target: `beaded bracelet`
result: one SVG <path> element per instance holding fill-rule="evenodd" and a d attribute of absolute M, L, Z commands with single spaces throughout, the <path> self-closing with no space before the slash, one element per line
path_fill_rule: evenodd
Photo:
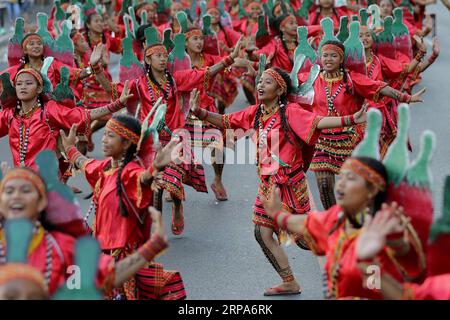
<path fill-rule="evenodd" d="M 428 61 L 429 64 L 431 64 L 436 60 L 437 56 L 434 52 L 429 58 Z"/>
<path fill-rule="evenodd" d="M 416 55 L 414 59 L 420 62 L 422 60 L 426 53 L 425 51 L 419 50 Z"/>
<path fill-rule="evenodd" d="M 356 125 L 355 118 L 354 120 L 354 115 L 350 115 L 349 118 L 350 125 Z"/>
<path fill-rule="evenodd" d="M 284 213 L 281 211 L 279 211 L 274 215 L 273 220 L 277 227 L 279 227 L 278 221 L 278 217 L 282 214 Z"/>
<path fill-rule="evenodd" d="M 341 126 L 343 127 L 347 126 L 346 123 L 346 116 L 344 116 L 340 118 L 341 120 Z"/>
<path fill-rule="evenodd" d="M 151 237 L 151 239 L 144 243 L 138 250 L 139 254 L 147 261 L 152 261 L 157 254 L 161 252 L 168 247 L 168 243 L 163 238 L 156 234 Z"/>
<path fill-rule="evenodd" d="M 95 75 L 96 74 L 100 74 L 103 70 L 102 65 L 99 63 L 95 64 L 97 65 L 90 65 L 91 69 L 92 69 L 92 73 Z"/>
<path fill-rule="evenodd" d="M 231 66 L 234 62 L 234 58 L 230 57 L 232 56 L 228 56 L 226 57 L 221 61 L 224 63 L 225 67 L 227 67 Z"/>
<path fill-rule="evenodd" d="M 401 93 L 399 101 L 405 103 L 410 103 L 411 99 L 411 95 L 405 93 Z"/>
<path fill-rule="evenodd" d="M 66 152 L 68 158 L 71 163 L 75 163 L 76 159 L 81 156 L 82 156 L 81 152 L 74 146 L 71 146 Z"/>
<path fill-rule="evenodd" d="M 114 103 L 109 104 L 106 106 L 108 110 L 110 113 L 114 113 L 120 110 L 126 106 L 119 100 L 121 99 L 118 99 L 113 102 Z"/>

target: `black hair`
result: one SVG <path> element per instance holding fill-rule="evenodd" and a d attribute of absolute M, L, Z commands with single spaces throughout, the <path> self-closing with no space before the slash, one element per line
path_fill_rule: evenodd
<path fill-rule="evenodd" d="M 385 167 L 382 162 L 373 158 L 362 156 L 351 157 L 366 165 L 380 175 L 387 184 L 388 175 Z M 373 216 L 380 210 L 382 205 L 386 200 L 387 195 L 386 190 L 380 191 L 374 196 L 373 205 L 369 214 Z M 361 228 L 362 224 L 352 217 L 343 215 L 344 216 L 340 217 L 329 233 L 330 235 L 345 221 L 346 217 L 355 228 Z M 367 180 L 365 184 L 369 187 L 374 187 Z"/>
<path fill-rule="evenodd" d="M 273 23 L 272 21 L 272 26 L 273 30 L 275 30 L 279 33 L 279 37 L 281 41 L 282 45 L 283 48 L 292 65 L 294 64 L 294 62 L 292 58 L 290 57 L 288 49 L 282 33 L 280 28 L 281 24 L 287 17 L 292 16 L 294 15 L 290 14 L 285 14 L 285 13 L 274 19 Z"/>
<path fill-rule="evenodd" d="M 148 75 L 150 80 L 153 84 L 157 86 L 158 89 L 162 92 L 163 92 L 164 98 L 167 102 L 168 96 L 168 95 L 155 78 L 151 69 L 151 67 L 145 60 L 145 56 L 144 58 L 144 67 Z M 173 95 L 175 97 L 176 94 L 175 89 L 175 82 L 172 76 L 168 70 L 166 69 L 165 71 L 167 78 L 169 82 L 172 93 L 172 97 Z M 157 43 L 152 45 L 151 45 L 146 48 L 145 51 L 152 47 L 159 46 L 162 44 Z"/>
<path fill-rule="evenodd" d="M 348 76 L 347 72 L 345 68 L 345 56 L 340 66 L 340 72 L 341 72 L 343 76 L 343 80 L 345 85 L 346 93 L 351 94 L 351 91 L 348 82 Z M 345 47 L 342 43 L 342 42 L 334 40 L 327 40 L 323 45 L 331 44 L 337 46 L 345 53 Z"/>
<path fill-rule="evenodd" d="M 45 103 L 49 101 L 49 97 L 43 92 L 45 84 L 43 81 L 42 88 L 42 92 L 38 94 L 37 95 L 37 102 L 40 107 L 42 111 L 41 116 L 41 120 L 45 120 L 44 117 L 44 113 Z M 19 114 L 20 108 L 18 107 L 21 102 L 18 98 L 17 101 L 17 108 L 15 108 L 14 112 L 14 116 L 16 116 Z M 44 77 L 40 71 L 36 71 L 41 77 L 44 82 Z M 19 71 L 23 69 L 24 69 L 24 65 L 22 65 L 19 69 Z M 16 82 L 14 78 L 14 90 L 16 86 L 15 84 Z M 11 117 L 10 124 L 11 124 L 12 119 Z M 14 77 L 17 77 L 17 73 L 16 76 Z M 38 82 L 37 78 L 36 81 Z"/>
<path fill-rule="evenodd" d="M 293 92 L 290 76 L 287 72 L 277 67 L 271 68 L 276 72 L 282 77 L 285 82 L 287 86 L 287 91 L 280 96 L 280 104 L 279 111 L 281 119 L 281 123 L 282 129 L 286 136 L 287 141 L 292 144 L 293 143 L 289 135 L 292 134 L 299 145 L 301 145 L 301 141 L 294 133 L 290 126 L 288 121 L 286 117 L 286 109 L 288 102 L 288 96 Z M 259 129 L 260 118 L 263 110 L 259 107 L 255 116 L 254 123 L 254 130 L 258 131 Z"/>
<path fill-rule="evenodd" d="M 315 25 L 319 24 L 319 22 L 318 20 L 320 16 L 322 8 L 323 7 L 319 6 L 316 11 L 316 14 L 311 24 L 309 25 Z M 334 14 L 338 21 L 340 18 L 339 14 L 338 14 L 336 9 L 333 4 L 332 8 L 333 16 Z"/>
<path fill-rule="evenodd" d="M 21 43 L 21 47 L 23 48 L 23 43 L 24 45 L 25 40 L 31 36 L 39 36 L 41 39 L 44 46 L 44 42 L 41 36 L 37 33 L 32 32 L 34 33 L 29 33 L 25 35 Z M 23 58 L 20 61 L 21 64 L 19 70 L 24 68 L 25 64 L 29 63 L 30 60 L 29 59 L 28 54 L 24 54 Z M 41 59 L 44 60 L 44 55 L 43 56 L 42 54 Z M 45 46 L 44 49 L 45 51 Z"/>
<path fill-rule="evenodd" d="M 146 39 L 145 36 L 145 30 L 153 25 L 146 23 L 148 24 L 146 24 L 139 26 L 136 32 L 136 38 L 140 43 L 144 43 Z"/>
<path fill-rule="evenodd" d="M 93 17 L 97 15 L 102 16 L 98 13 L 97 12 L 93 12 L 86 17 L 85 24 L 86 37 L 88 44 L 90 48 L 94 48 L 93 47 L 91 44 L 90 36 L 89 35 L 89 31 L 88 24 L 92 23 L 91 22 Z M 104 33 L 102 33 L 102 43 L 105 44 L 106 44 L 106 39 Z"/>
<path fill-rule="evenodd" d="M 124 217 L 128 217 L 128 212 L 124 203 L 122 195 L 122 179 L 121 175 L 125 166 L 136 158 L 137 146 L 136 144 L 131 144 L 124 156 L 120 165 L 118 173 L 116 182 L 117 194 L 119 201 L 120 214 Z M 140 136 L 141 132 L 141 124 L 139 120 L 131 116 L 119 114 L 120 115 L 114 115 L 112 118 L 128 129 L 139 136 Z M 120 139 L 125 140 L 124 137 Z"/>

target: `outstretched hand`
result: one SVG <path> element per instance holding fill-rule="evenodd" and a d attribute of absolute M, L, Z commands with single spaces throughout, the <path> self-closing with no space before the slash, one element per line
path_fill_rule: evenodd
<path fill-rule="evenodd" d="M 410 103 L 423 102 L 423 100 L 422 96 L 424 92 L 425 94 L 426 88 L 424 88 L 422 89 L 416 93 L 411 96 Z"/>
<path fill-rule="evenodd" d="M 126 80 L 124 86 L 122 93 L 119 99 L 122 104 L 125 104 L 128 99 L 134 96 L 133 94 L 130 94 L 129 84 L 129 80 Z"/>
<path fill-rule="evenodd" d="M 179 137 L 175 136 L 171 140 L 163 149 L 160 145 L 154 158 L 153 165 L 156 171 L 160 171 L 164 169 L 169 163 L 178 159 L 179 154 L 182 147 L 182 144 Z"/>
<path fill-rule="evenodd" d="M 354 114 L 354 120 L 356 124 L 358 124 L 366 122 L 367 116 L 367 109 L 368 105 L 366 104 L 364 104 L 360 110 Z"/>
<path fill-rule="evenodd" d="M 75 145 L 76 141 L 77 132 L 78 128 L 76 124 L 73 124 L 70 130 L 68 135 L 65 134 L 64 130 L 60 130 L 60 132 L 61 140 L 65 150 L 67 150 L 71 147 Z"/>
<path fill-rule="evenodd" d="M 195 90 L 191 91 L 189 102 L 190 110 L 195 114 L 199 111 L 200 107 L 199 108 L 199 103 L 200 93 L 198 89 L 193 89 Z"/>
<path fill-rule="evenodd" d="M 104 45 L 101 43 L 95 46 L 90 57 L 90 65 L 93 65 L 91 66 L 97 65 L 102 57 L 102 53 L 104 49 Z"/>

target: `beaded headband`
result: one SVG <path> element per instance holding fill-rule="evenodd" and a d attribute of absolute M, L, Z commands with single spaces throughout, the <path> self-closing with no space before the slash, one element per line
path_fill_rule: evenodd
<path fill-rule="evenodd" d="M 27 44 L 32 40 L 38 40 L 43 41 L 41 36 L 37 34 L 32 33 L 24 38 L 22 42 L 22 48 L 25 49 Z"/>
<path fill-rule="evenodd" d="M 201 30 L 196 28 L 194 29 L 193 29 L 185 33 L 186 39 L 186 40 L 194 36 L 203 36 L 203 34 Z"/>
<path fill-rule="evenodd" d="M 42 198 L 46 195 L 46 190 L 45 185 L 41 178 L 37 174 L 30 170 L 21 168 L 15 168 L 10 170 L 9 170 L 3 179 L 0 184 L 0 193 L 3 193 L 6 183 L 12 180 L 17 179 L 21 179 L 26 180 L 33 184 L 33 185 L 38 191 L 38 192 Z"/>
<path fill-rule="evenodd" d="M 31 281 L 38 285 L 43 291 L 47 293 L 47 287 L 43 276 L 41 272 L 29 265 L 20 263 L 8 263 L 0 267 L 0 285 L 3 285 L 11 281 L 22 279 Z"/>
<path fill-rule="evenodd" d="M 264 72 L 271 76 L 277 83 L 282 90 L 283 90 L 283 94 L 287 92 L 287 85 L 284 79 L 283 78 L 279 73 L 272 69 L 268 69 L 264 71 Z"/>
<path fill-rule="evenodd" d="M 14 79 L 14 83 L 16 83 L 17 79 L 20 74 L 27 73 L 31 74 L 38 82 L 40 86 L 43 86 L 43 79 L 40 73 L 34 69 L 30 68 L 24 68 L 26 69 L 22 69 L 18 72 L 17 73 Z"/>
<path fill-rule="evenodd" d="M 367 181 L 377 187 L 380 191 L 384 191 L 386 188 L 386 182 L 384 178 L 378 173 L 367 165 L 356 159 L 348 158 L 344 163 L 341 170 L 346 169 L 350 170 L 354 172 L 362 177 Z"/>
<path fill-rule="evenodd" d="M 325 50 L 332 50 L 336 52 L 342 57 L 344 57 L 344 51 L 338 46 L 334 44 L 326 44 L 322 46 L 322 53 Z"/>
<path fill-rule="evenodd" d="M 288 16 L 284 18 L 280 24 L 280 28 L 281 28 L 290 21 L 292 20 L 296 21 L 296 18 L 294 16 L 290 15 L 288 15 Z"/>
<path fill-rule="evenodd" d="M 112 118 L 107 122 L 106 126 L 109 130 L 113 131 L 117 134 L 123 138 L 131 141 L 132 143 L 137 145 L 139 141 L 140 137 L 139 135 L 133 132 L 114 119 Z"/>
<path fill-rule="evenodd" d="M 167 54 L 167 50 L 165 46 L 161 44 L 159 44 L 154 46 L 146 48 L 145 55 L 146 57 L 150 57 L 152 55 L 156 53 L 163 53 Z"/>

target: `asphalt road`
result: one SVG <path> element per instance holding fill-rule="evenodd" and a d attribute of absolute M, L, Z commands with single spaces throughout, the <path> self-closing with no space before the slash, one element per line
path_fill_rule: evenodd
<path fill-rule="evenodd" d="M 253 227 L 251 219 L 253 202 L 257 191 L 258 181 L 255 164 L 225 165 L 224 176 L 224 183 L 228 191 L 229 201 L 217 203 L 211 190 L 207 195 L 198 193 L 186 186 L 185 219 L 185 232 L 180 236 L 173 236 L 170 231 L 171 211 L 170 204 L 164 204 L 163 213 L 170 242 L 170 248 L 158 261 L 162 262 L 166 268 L 180 270 L 184 279 L 189 299 L 233 299 L 237 300 L 258 299 L 265 299 L 262 294 L 265 288 L 278 284 L 280 280 L 263 255 L 253 236 Z M 450 13 L 440 4 L 429 7 L 429 11 L 437 13 L 437 22 L 441 53 L 435 64 L 424 74 L 422 83 L 416 89 L 426 86 L 425 102 L 411 106 L 411 122 L 410 137 L 413 148 L 411 159 L 416 157 L 419 149 L 421 132 L 428 129 L 435 132 L 437 143 L 432 165 L 434 180 L 433 186 L 436 214 L 441 211 L 442 188 L 445 176 L 450 173 L 450 146 L 448 137 L 450 136 L 449 87 L 448 76 L 450 72 L 450 36 Z M 295 246 L 291 246 L 286 249 L 293 269 L 302 287 L 303 293 L 299 296 L 284 297 L 281 299 L 322 299 L 322 285 L 320 268 L 316 258 L 309 252 L 302 250 Z M 12 162 L 7 137 L 0 139 L 0 160 Z M 91 192 L 82 176 L 78 176 L 69 182 L 82 189 L 84 195 Z M 241 92 L 229 112 L 236 111 L 248 106 Z M 316 186 L 312 175 L 307 174 L 315 201 L 320 210 L 320 203 Z M 97 147 L 91 157 L 102 159 L 100 148 L 101 131 L 94 136 Z M 213 173 L 211 166 L 205 165 L 208 188 L 212 181 Z M 5 68 L 5 47 L 0 49 L 0 68 Z M 87 212 L 90 203 L 80 198 L 83 212 Z M 117 76 L 117 64 L 111 69 Z M 112 61 L 118 61 L 116 56 Z"/>

